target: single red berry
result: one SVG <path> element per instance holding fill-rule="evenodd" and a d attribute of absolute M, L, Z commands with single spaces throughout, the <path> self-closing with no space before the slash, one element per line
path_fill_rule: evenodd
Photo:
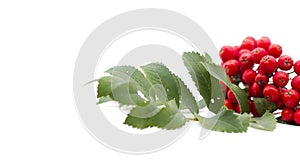
<path fill-rule="evenodd" d="M 297 75 L 300 75 L 300 60 L 299 60 L 295 62 L 293 66 L 294 68 L 294 70 Z"/>
<path fill-rule="evenodd" d="M 283 87 L 286 86 L 289 80 L 289 75 L 286 73 L 282 71 L 280 71 L 276 72 L 273 76 L 273 81 L 275 85 L 279 87 Z"/>
<path fill-rule="evenodd" d="M 257 110 L 256 106 L 252 100 L 248 100 L 248 104 L 249 104 L 250 111 L 253 115 L 254 117 L 258 117 L 259 115 L 258 111 Z"/>
<path fill-rule="evenodd" d="M 271 40 L 267 37 L 263 36 L 265 37 L 261 37 L 261 38 L 257 40 L 257 47 L 264 48 L 266 50 L 268 50 L 270 45 L 271 45 Z"/>
<path fill-rule="evenodd" d="M 282 100 L 280 100 L 276 102 L 276 108 L 279 109 L 284 109 L 285 107 L 285 106 Z"/>
<path fill-rule="evenodd" d="M 282 53 L 282 47 L 280 45 L 276 44 L 272 44 L 269 46 L 268 53 L 268 54 L 276 58 L 278 58 Z"/>
<path fill-rule="evenodd" d="M 223 67 L 227 75 L 232 76 L 234 76 L 238 74 L 239 72 L 239 62 L 236 60 L 229 60 L 223 64 Z"/>
<path fill-rule="evenodd" d="M 245 53 L 251 53 L 251 51 L 247 49 L 243 49 L 239 50 L 238 54 L 238 58 L 240 58 L 241 55 Z"/>
<path fill-rule="evenodd" d="M 227 95 L 228 100 L 232 103 L 235 104 L 237 104 L 238 103 L 236 98 L 234 94 L 231 90 L 228 90 Z"/>
<path fill-rule="evenodd" d="M 294 63 L 292 58 L 290 56 L 286 55 L 283 55 L 279 57 L 278 60 L 278 67 L 282 70 L 288 70 L 292 68 L 293 67 L 293 63 Z"/>
<path fill-rule="evenodd" d="M 225 106 L 229 109 L 235 111 L 236 107 L 235 104 L 231 103 L 229 100 L 225 100 L 224 103 Z"/>
<path fill-rule="evenodd" d="M 295 111 L 293 109 L 289 108 L 284 108 L 281 113 L 281 119 L 286 122 L 291 123 L 293 122 L 293 119 Z"/>
<path fill-rule="evenodd" d="M 267 51 L 265 49 L 261 48 L 258 47 L 258 48 L 253 49 L 251 52 L 253 56 L 253 60 L 255 64 L 256 63 L 259 64 L 262 58 L 267 55 Z"/>
<path fill-rule="evenodd" d="M 253 97 L 262 97 L 263 95 L 263 91 L 262 87 L 257 84 L 258 83 L 253 83 L 249 88 L 249 90 L 248 91 L 250 96 Z"/>
<path fill-rule="evenodd" d="M 291 84 L 292 88 L 298 91 L 300 91 L 300 76 L 295 76 L 292 80 Z"/>
<path fill-rule="evenodd" d="M 242 71 L 244 71 L 249 68 L 252 68 L 254 64 L 252 58 L 252 54 L 250 53 L 244 53 L 239 57 L 238 61 L 239 59 L 239 64 L 241 72 Z"/>
<path fill-rule="evenodd" d="M 300 109 L 297 109 L 294 114 L 293 116 L 293 120 L 297 123 L 296 124 L 300 125 Z"/>
<path fill-rule="evenodd" d="M 250 85 L 254 83 L 256 75 L 256 72 L 252 69 L 247 69 L 243 72 L 242 77 L 242 81 Z"/>
<path fill-rule="evenodd" d="M 291 108 L 293 108 L 298 105 L 300 97 L 300 94 L 298 93 L 299 92 L 293 89 L 288 89 L 290 90 L 286 90 L 282 95 L 282 100 L 286 107 Z"/>
<path fill-rule="evenodd" d="M 255 47 L 256 49 L 256 40 L 252 37 L 246 37 L 243 41 L 240 47 L 240 49 L 244 49 L 253 50 Z"/>
<path fill-rule="evenodd" d="M 237 53 L 233 47 L 231 46 L 223 46 L 220 51 L 219 54 L 219 55 L 223 62 L 225 62 L 232 59 L 236 59 L 237 57 Z"/>
<path fill-rule="evenodd" d="M 263 57 L 260 62 L 260 66 L 262 70 L 265 74 L 271 74 L 276 70 L 278 65 L 275 58 L 273 56 L 267 55 Z"/>
<path fill-rule="evenodd" d="M 265 86 L 263 90 L 263 94 L 266 99 L 271 102 L 276 102 L 281 99 L 280 98 L 281 95 L 279 90 L 276 86 L 269 84 Z"/>
<path fill-rule="evenodd" d="M 268 77 L 264 74 L 260 73 L 258 73 L 255 78 L 255 84 L 256 82 L 259 86 L 264 87 L 266 84 L 267 86 L 268 81 Z"/>

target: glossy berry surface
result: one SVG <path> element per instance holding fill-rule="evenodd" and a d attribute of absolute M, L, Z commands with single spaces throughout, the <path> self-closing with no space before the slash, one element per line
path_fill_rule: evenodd
<path fill-rule="evenodd" d="M 294 72 L 298 75 L 300 75 L 300 60 L 299 60 L 295 62 L 293 66 L 294 70 Z"/>
<path fill-rule="evenodd" d="M 285 106 L 289 108 L 293 108 L 297 106 L 299 102 L 300 96 L 299 92 L 293 89 L 289 89 L 289 90 L 284 91 L 282 95 L 282 99 Z"/>
<path fill-rule="evenodd" d="M 298 91 L 300 91 L 300 76 L 295 76 L 292 80 L 291 84 L 292 88 Z"/>
<path fill-rule="evenodd" d="M 263 95 L 268 101 L 272 102 L 276 102 L 281 99 L 280 98 L 281 95 L 279 90 L 276 86 L 269 84 L 265 86 L 263 90 Z"/>
<path fill-rule="evenodd" d="M 248 69 L 244 71 L 242 75 L 242 81 L 250 85 L 254 83 L 256 75 L 257 75 L 255 71 L 252 69 Z"/>
<path fill-rule="evenodd" d="M 255 84 L 256 82 L 259 86 L 263 87 L 268 84 L 269 79 L 268 78 L 265 74 L 259 73 L 258 73 L 255 78 Z"/>
<path fill-rule="evenodd" d="M 232 59 L 236 59 L 237 57 L 237 53 L 235 49 L 231 46 L 226 46 L 222 47 L 219 53 L 219 55 L 223 62 L 225 62 Z"/>
<path fill-rule="evenodd" d="M 284 108 L 281 113 L 281 116 L 282 120 L 290 123 L 293 122 L 294 112 L 294 110 L 289 108 Z"/>
<path fill-rule="evenodd" d="M 280 45 L 276 44 L 272 44 L 269 46 L 268 53 L 268 54 L 276 58 L 278 58 L 282 53 L 282 47 Z"/>
<path fill-rule="evenodd" d="M 276 86 L 281 87 L 282 87 L 286 86 L 289 80 L 289 78 L 288 74 L 282 71 L 280 71 L 276 72 L 273 76 L 273 81 Z"/>
<path fill-rule="evenodd" d="M 236 60 L 229 60 L 223 64 L 223 67 L 227 75 L 232 76 L 234 76 L 238 74 L 239 72 L 239 62 Z"/>
<path fill-rule="evenodd" d="M 261 37 L 261 38 L 257 40 L 257 47 L 264 48 L 266 50 L 268 50 L 270 45 L 271 45 L 271 41 L 270 38 L 269 38 L 265 36 Z"/>
<path fill-rule="evenodd" d="M 271 74 L 276 70 L 278 65 L 275 58 L 273 56 L 267 55 L 268 56 L 264 56 L 261 60 L 260 62 L 260 66 L 261 68 L 263 73 L 267 74 Z"/>
<path fill-rule="evenodd" d="M 290 56 L 286 55 L 283 55 L 279 57 L 278 60 L 278 67 L 282 70 L 286 70 L 284 71 L 289 70 L 293 67 L 293 65 L 294 63 L 292 58 Z"/>
<path fill-rule="evenodd" d="M 297 109 L 294 114 L 293 116 L 293 120 L 294 120 L 296 124 L 300 125 L 300 109 Z"/>
<path fill-rule="evenodd" d="M 255 49 L 251 51 L 251 53 L 253 56 L 253 62 L 257 64 L 259 64 L 262 58 L 267 55 L 267 51 L 265 49 L 261 48 L 255 48 Z"/>

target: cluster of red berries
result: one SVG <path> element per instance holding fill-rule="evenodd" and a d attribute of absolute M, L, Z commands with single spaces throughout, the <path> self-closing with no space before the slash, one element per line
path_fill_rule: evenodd
<path fill-rule="evenodd" d="M 249 94 L 249 100 L 248 100 L 250 112 L 255 116 L 259 116 L 257 109 L 253 101 L 254 97 L 264 98 L 270 102 L 276 103 L 277 109 L 282 109 L 281 115 L 283 120 L 289 123 L 293 123 L 300 124 L 300 108 L 298 108 L 300 97 L 300 60 L 295 62 L 293 60 L 289 55 L 282 55 L 282 47 L 277 44 L 272 44 L 268 37 L 262 37 L 256 40 L 252 37 L 246 37 L 240 46 L 223 46 L 218 54 L 222 60 L 222 66 L 227 75 L 230 77 L 231 82 L 236 84 L 243 89 L 247 90 Z M 226 99 L 225 104 L 228 108 L 240 113 L 240 107 L 232 91 L 225 86 Z"/>

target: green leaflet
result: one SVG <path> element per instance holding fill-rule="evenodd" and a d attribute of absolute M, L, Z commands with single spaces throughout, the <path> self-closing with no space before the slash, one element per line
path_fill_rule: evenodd
<path fill-rule="evenodd" d="M 209 107 L 211 100 L 211 92 L 212 90 L 211 86 L 211 81 L 209 72 L 207 71 L 205 67 L 201 62 L 205 62 L 205 58 L 198 53 L 194 52 L 185 52 L 182 57 L 185 65 L 188 70 L 190 75 L 196 86 L 199 92 L 205 101 L 205 102 Z"/>
<path fill-rule="evenodd" d="M 180 113 L 175 101 L 171 100 L 165 104 L 165 107 L 160 110 L 157 114 L 151 117 L 147 118 L 141 118 L 132 116 L 129 114 L 124 123 L 135 128 L 142 129 L 150 127 L 156 127 L 164 129 L 174 129 L 179 128 L 185 125 L 185 124 L 188 120 L 186 119 L 182 113 Z"/>
<path fill-rule="evenodd" d="M 163 65 L 159 63 L 152 63 L 147 65 L 141 66 L 141 68 L 145 74 L 147 79 L 150 81 L 152 85 L 158 85 L 162 87 L 167 96 L 166 99 L 168 101 L 174 99 L 175 99 L 177 105 L 179 106 L 180 94 L 180 87 L 177 78 L 172 74 L 168 68 Z"/>
<path fill-rule="evenodd" d="M 217 113 L 224 104 L 224 95 L 222 91 L 222 89 L 217 78 L 210 75 L 210 74 L 206 68 L 205 64 L 208 63 L 212 63 L 212 59 L 206 52 L 203 56 L 196 52 L 184 52 L 183 57 L 184 63 L 187 68 L 188 69 L 191 76 L 196 85 L 199 92 L 203 98 L 208 107 L 211 112 Z"/>
<path fill-rule="evenodd" d="M 251 118 L 250 125 L 252 128 L 268 131 L 273 131 L 276 127 L 276 121 L 277 123 L 275 116 L 271 113 L 268 111 L 267 111 L 260 117 Z"/>
<path fill-rule="evenodd" d="M 249 125 L 250 117 L 248 114 L 237 114 L 230 110 L 227 110 L 224 106 L 219 112 L 219 113 L 214 116 L 210 118 L 206 118 L 198 115 L 197 118 L 198 119 L 201 126 L 207 129 L 222 132 L 230 132 L 228 133 L 236 132 L 234 133 L 241 132 L 246 132 Z"/>

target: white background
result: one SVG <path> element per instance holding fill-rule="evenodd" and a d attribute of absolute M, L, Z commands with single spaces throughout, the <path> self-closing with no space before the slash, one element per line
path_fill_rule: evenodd
<path fill-rule="evenodd" d="M 259 158 L 292 159 L 297 159 L 297 148 L 299 143 L 300 127 L 278 125 L 275 132 L 266 132 L 249 129 L 248 133 L 238 134 L 229 134 L 213 132 L 205 140 L 198 140 L 199 128 L 195 123 L 182 138 L 171 146 L 161 151 L 146 155 L 128 155 L 111 150 L 95 141 L 87 132 L 82 125 L 78 117 L 74 106 L 72 92 L 72 76 L 76 57 L 80 47 L 91 32 L 100 24 L 106 20 L 120 13 L 134 9 L 154 7 L 173 10 L 189 17 L 205 29 L 218 48 L 226 44 L 239 44 L 245 36 L 251 35 L 257 38 L 264 35 L 269 36 L 273 42 L 281 44 L 285 53 L 299 59 L 300 47 L 299 49 L 300 23 L 298 23 L 300 12 L 298 5 L 287 1 L 223 1 L 205 0 L 175 2 L 174 0 L 160 0 L 142 1 L 138 0 L 116 1 L 51 1 L 47 2 L 37 1 L 0 1 L 0 72 L 1 76 L 0 91 L 0 159 L 129 159 L 133 160 L 148 159 L 161 159 L 165 158 L 190 159 L 255 159 Z"/>

